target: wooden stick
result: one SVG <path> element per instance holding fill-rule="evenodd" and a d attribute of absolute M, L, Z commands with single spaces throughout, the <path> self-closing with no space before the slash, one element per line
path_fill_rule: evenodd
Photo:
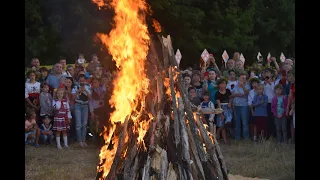
<path fill-rule="evenodd" d="M 129 115 L 128 114 L 125 120 L 123 125 L 122 132 L 121 132 L 119 137 L 118 146 L 113 162 L 108 175 L 107 174 L 106 180 L 111 180 L 115 179 L 116 175 L 116 169 L 121 158 L 125 138 L 127 135 L 127 128 L 129 117 Z"/>
<path fill-rule="evenodd" d="M 173 68 L 169 67 L 169 71 L 170 85 L 171 94 L 172 100 L 172 104 L 174 119 L 174 130 L 175 144 L 177 149 L 179 142 L 180 144 L 180 139 L 179 124 L 179 120 L 177 108 L 176 101 L 176 97 L 174 89 L 174 82 L 172 73 L 172 69 Z"/>
<path fill-rule="evenodd" d="M 223 179 L 223 174 L 221 170 L 219 161 L 216 155 L 213 144 L 207 133 L 207 132 L 204 127 L 202 121 L 201 121 L 198 113 L 197 112 L 196 118 L 196 122 L 198 126 L 202 137 L 205 143 L 207 151 L 210 155 L 212 158 L 214 165 L 217 169 L 218 177 L 219 179 Z"/>
<path fill-rule="evenodd" d="M 144 180 L 148 180 L 150 179 L 150 175 L 149 173 L 150 171 L 151 159 L 149 155 L 148 153 L 147 158 L 145 165 L 143 169 L 142 179 Z"/>
<path fill-rule="evenodd" d="M 161 161 L 161 172 L 160 174 L 161 180 L 166 180 L 167 176 L 168 166 L 168 161 L 166 149 L 165 151 L 163 148 L 160 155 L 162 160 Z"/>
<path fill-rule="evenodd" d="M 221 152 L 221 149 L 220 149 L 218 141 L 215 139 L 214 139 L 215 141 L 215 148 L 219 161 L 220 161 L 223 174 L 224 178 L 225 179 L 227 180 L 228 178 L 228 176 L 226 164 L 223 156 Z M 215 138 L 215 136 L 213 137 Z"/>
<path fill-rule="evenodd" d="M 195 144 L 193 136 L 190 130 L 190 128 L 186 128 L 187 130 L 188 136 L 189 138 L 189 142 L 192 155 L 191 157 L 193 157 L 194 161 L 193 163 L 197 165 L 194 166 L 198 169 L 196 170 L 200 173 L 198 173 L 200 177 L 200 179 L 205 179 L 205 176 L 202 164 L 199 158 L 197 151 L 196 144 Z"/>
<path fill-rule="evenodd" d="M 194 137 L 197 149 L 198 154 L 201 161 L 202 162 L 206 162 L 207 160 L 203 147 L 203 145 L 199 135 L 197 131 L 198 128 L 196 127 L 195 120 L 193 116 L 193 113 L 191 108 L 191 104 L 186 94 L 187 94 L 186 91 L 184 84 L 184 82 L 181 74 L 179 74 L 178 77 L 178 84 L 180 91 L 187 115 L 190 129 L 193 137 Z"/>
<path fill-rule="evenodd" d="M 181 98 L 178 98 L 178 105 L 179 115 L 180 129 L 182 140 L 181 139 L 182 151 L 182 156 L 183 160 L 185 160 L 189 165 L 190 163 L 190 153 L 188 140 L 188 136 L 186 128 L 185 115 L 185 113 L 182 100 Z"/>

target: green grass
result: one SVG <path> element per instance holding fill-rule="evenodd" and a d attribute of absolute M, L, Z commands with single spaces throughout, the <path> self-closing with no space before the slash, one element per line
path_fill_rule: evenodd
<path fill-rule="evenodd" d="M 226 161 L 227 166 L 231 174 L 234 174 L 252 178 L 256 177 L 260 178 L 276 180 L 291 180 L 295 179 L 295 145 L 279 145 L 272 141 L 268 141 L 263 144 L 253 144 L 250 140 L 249 142 L 239 141 L 231 141 L 231 145 L 220 144 L 221 149 Z M 96 175 L 96 168 L 99 161 L 98 155 L 100 150 L 92 145 L 85 149 L 80 148 L 77 144 L 71 144 L 69 148 L 67 149 L 58 150 L 54 145 L 50 146 L 43 146 L 39 148 L 35 148 L 31 146 L 26 146 L 25 151 L 25 180 L 54 180 L 58 179 L 65 180 L 94 180 Z M 251 178 L 245 178 L 238 176 L 231 176 L 229 180 L 237 180 L 244 179 L 248 180 Z"/>

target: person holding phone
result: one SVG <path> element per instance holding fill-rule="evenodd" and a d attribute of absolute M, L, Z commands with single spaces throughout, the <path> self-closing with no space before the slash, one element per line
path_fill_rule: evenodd
<path fill-rule="evenodd" d="M 76 132 L 77 140 L 78 141 L 80 146 L 83 147 L 87 147 L 86 140 L 86 133 L 88 121 L 89 107 L 89 101 L 91 98 L 91 88 L 90 84 L 86 83 L 86 78 L 84 74 L 82 74 L 78 76 L 78 84 L 72 89 L 72 93 L 75 103 L 74 109 L 75 117 Z"/>

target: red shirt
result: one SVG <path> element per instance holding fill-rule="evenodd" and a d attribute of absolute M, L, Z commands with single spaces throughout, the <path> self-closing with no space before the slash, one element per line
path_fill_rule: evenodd
<path fill-rule="evenodd" d="M 292 83 L 290 87 L 290 91 L 292 92 L 292 102 L 295 98 L 295 83 Z"/>

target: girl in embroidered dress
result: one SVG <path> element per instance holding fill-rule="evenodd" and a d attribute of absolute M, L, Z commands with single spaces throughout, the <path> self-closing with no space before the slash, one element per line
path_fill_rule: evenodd
<path fill-rule="evenodd" d="M 66 129 L 68 128 L 66 124 L 69 124 L 69 119 L 73 118 L 71 116 L 69 102 L 64 98 L 65 88 L 61 83 L 60 85 L 56 92 L 56 99 L 54 100 L 53 101 L 54 117 L 54 121 L 53 130 L 56 131 L 56 137 L 57 147 L 58 149 L 62 149 L 61 145 L 60 144 L 60 136 L 61 132 L 62 132 L 64 144 L 65 147 L 68 147 L 67 136 Z"/>

